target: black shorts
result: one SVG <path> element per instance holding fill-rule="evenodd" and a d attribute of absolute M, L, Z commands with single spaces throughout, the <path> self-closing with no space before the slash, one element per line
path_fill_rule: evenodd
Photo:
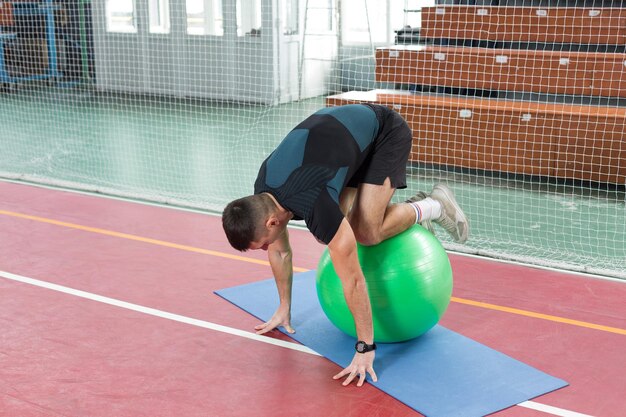
<path fill-rule="evenodd" d="M 412 145 L 412 132 L 406 122 L 400 114 L 384 106 L 371 104 L 366 104 L 374 110 L 378 118 L 380 126 L 378 136 L 374 141 L 372 149 L 364 162 L 346 185 L 348 187 L 356 188 L 359 184 L 364 183 L 376 185 L 382 185 L 386 179 L 390 177 L 391 187 L 398 189 L 407 188 L 406 179 L 406 171 L 408 160 Z"/>

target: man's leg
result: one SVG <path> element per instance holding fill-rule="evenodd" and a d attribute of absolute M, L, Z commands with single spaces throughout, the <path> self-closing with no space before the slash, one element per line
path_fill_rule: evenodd
<path fill-rule="evenodd" d="M 375 245 L 406 230 L 415 223 L 415 210 L 408 204 L 404 203 L 389 205 L 390 201 L 395 191 L 388 177 L 382 185 L 360 184 L 355 196 L 352 208 L 348 214 L 348 219 L 358 241 L 365 245 Z"/>
<path fill-rule="evenodd" d="M 405 203 L 416 203 L 420 201 L 424 200 L 429 197 L 429 194 L 423 191 L 418 191 L 415 195 L 406 200 Z M 435 231 L 431 220 L 427 220 L 417 219 L 418 224 L 419 223 L 431 233 L 436 236 Z"/>
<path fill-rule="evenodd" d="M 351 209 L 353 205 L 357 192 L 357 188 L 349 187 L 345 187 L 341 194 L 339 199 L 340 209 L 346 218 L 348 217 Z"/>
<path fill-rule="evenodd" d="M 465 216 L 449 188 L 442 184 L 437 184 L 430 195 L 432 200 L 426 199 L 410 203 L 389 204 L 395 190 L 390 184 L 388 177 L 382 185 L 361 184 L 356 193 L 352 207 L 347 216 L 357 239 L 363 245 L 375 245 L 406 230 L 417 221 L 424 223 L 431 220 L 439 224 L 459 243 L 463 243 L 467 240 L 469 233 L 469 225 Z M 415 204 L 421 205 L 423 200 L 424 208 L 436 203 L 436 215 L 434 210 L 418 210 L 414 208 Z M 423 218 L 418 218 L 417 211 L 422 212 Z"/>

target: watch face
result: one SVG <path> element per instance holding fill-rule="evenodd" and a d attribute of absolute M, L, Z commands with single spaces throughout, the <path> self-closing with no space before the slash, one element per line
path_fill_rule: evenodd
<path fill-rule="evenodd" d="M 372 351 L 376 349 L 376 345 L 374 342 L 372 345 L 368 345 L 366 342 L 362 341 L 358 341 L 355 346 L 356 351 L 359 353 L 364 353 Z"/>

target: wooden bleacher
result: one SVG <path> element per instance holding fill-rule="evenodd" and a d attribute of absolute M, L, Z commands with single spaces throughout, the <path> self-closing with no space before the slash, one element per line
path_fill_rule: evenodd
<path fill-rule="evenodd" d="M 376 78 L 378 82 L 399 86 L 422 86 L 413 90 L 429 91 L 431 87 L 443 87 L 449 91 L 497 91 L 496 97 L 511 97 L 510 92 L 595 98 L 626 98 L 626 53 L 559 51 L 558 43 L 603 44 L 626 44 L 626 9 L 600 8 L 566 8 L 467 6 L 431 6 L 422 10 L 422 36 L 445 45 L 445 39 L 470 39 L 521 43 L 513 49 L 495 45 L 491 48 L 424 45 L 399 45 L 378 49 L 376 53 Z M 375 90 L 368 92 L 350 92 L 327 97 L 328 106 L 362 102 L 383 104 L 401 113 L 414 131 L 414 144 L 411 156 L 412 161 L 426 165 L 615 184 L 626 184 L 626 107 L 520 101 L 497 98 L 475 98 L 461 95 L 414 93 L 404 90 Z M 547 43 L 557 47 L 529 49 L 534 43 Z"/>
<path fill-rule="evenodd" d="M 422 25 L 420 36 L 426 39 L 469 39 L 495 41 L 553 43 L 600 44 L 622 45 L 626 44 L 626 9 L 620 8 L 560 7 L 522 7 L 443 5 L 422 8 Z"/>
<path fill-rule="evenodd" d="M 555 104 L 532 102 L 437 96 L 389 90 L 375 90 L 367 92 L 350 92 L 327 97 L 327 106 L 367 102 L 386 105 L 402 114 L 414 133 L 414 143 L 411 155 L 413 161 L 433 165 L 530 175 L 573 179 L 605 183 L 624 184 L 626 180 L 626 120 L 626 108 Z"/>
<path fill-rule="evenodd" d="M 0 1 L 0 28 L 3 26 L 11 26 L 14 24 L 13 17 L 13 12 L 12 3 L 5 1 Z"/>
<path fill-rule="evenodd" d="M 626 53 L 616 53 L 571 52 L 550 50 L 535 50 L 426 46 L 421 45 L 411 46 L 398 45 L 384 48 L 378 48 L 376 52 L 376 81 L 388 83 L 441 86 L 491 90 L 613 97 L 626 97 Z"/>

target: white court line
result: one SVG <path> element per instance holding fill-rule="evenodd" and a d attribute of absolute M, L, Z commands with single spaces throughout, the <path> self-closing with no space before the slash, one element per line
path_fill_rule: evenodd
<path fill-rule="evenodd" d="M 517 405 L 519 406 L 562 417 L 594 417 L 589 415 L 571 411 L 562 409 L 555 407 L 538 403 L 531 401 L 526 401 Z"/>
<path fill-rule="evenodd" d="M 3 271 L 0 271 L 0 276 L 12 280 L 68 294 L 98 302 L 150 315 L 200 327 L 225 333 L 253 340 L 299 351 L 319 356 L 320 354 L 305 346 L 291 342 L 284 341 L 253 333 L 201 320 L 159 310 L 91 293 L 31 278 L 18 275 Z"/>
<path fill-rule="evenodd" d="M 217 331 L 302 352 L 318 356 L 322 356 L 308 347 L 295 343 L 279 340 L 234 328 L 155 309 L 83 291 L 60 285 L 23 276 L 0 270 L 0 277 L 19 282 L 67 294 L 134 311 L 195 326 Z M 517 405 L 527 408 L 562 417 L 593 417 L 591 416 L 530 401 L 526 401 Z"/>

